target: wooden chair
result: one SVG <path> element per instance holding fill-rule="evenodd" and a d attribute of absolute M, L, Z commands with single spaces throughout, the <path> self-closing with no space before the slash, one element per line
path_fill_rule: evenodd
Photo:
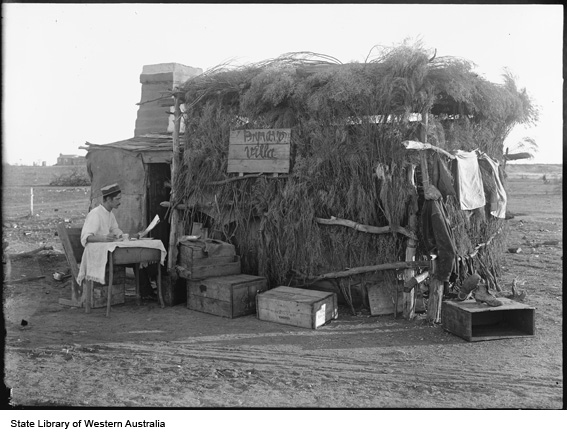
<path fill-rule="evenodd" d="M 79 285 L 77 282 L 77 278 L 79 273 L 79 269 L 84 249 L 80 241 L 81 232 L 81 228 L 67 228 L 64 223 L 58 223 L 57 228 L 58 234 L 62 244 L 66 258 L 71 270 L 72 279 L 71 288 L 71 300 L 62 298 L 58 300 L 60 304 L 81 307 L 83 304 L 83 285 Z"/>
<path fill-rule="evenodd" d="M 58 223 L 57 228 L 58 234 L 63 246 L 64 251 L 66 258 L 71 270 L 72 279 L 71 286 L 71 299 L 60 298 L 59 303 L 63 305 L 71 306 L 80 308 L 84 306 L 86 313 L 90 313 L 91 308 L 102 307 L 107 305 L 107 297 L 101 298 L 97 298 L 93 295 L 94 291 L 95 283 L 85 279 L 80 286 L 77 282 L 77 279 L 84 249 L 80 241 L 82 228 L 73 227 L 68 229 L 63 223 Z M 111 297 L 116 297 L 116 303 L 124 303 L 124 293 L 117 296 L 110 293 Z M 112 286 L 109 285 L 105 287 L 112 292 Z M 106 271 L 106 278 L 108 281 L 109 271 Z M 123 265 L 116 268 L 126 268 Z"/>

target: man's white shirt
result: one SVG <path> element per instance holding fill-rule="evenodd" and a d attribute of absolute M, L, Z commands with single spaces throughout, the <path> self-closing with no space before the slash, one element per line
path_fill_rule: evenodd
<path fill-rule="evenodd" d="M 124 233 L 119 228 L 115 217 L 111 210 L 109 211 L 101 204 L 89 212 L 84 223 L 81 234 L 81 244 L 86 247 L 87 239 L 90 235 L 100 236 L 104 236 L 109 234 L 120 235 Z"/>

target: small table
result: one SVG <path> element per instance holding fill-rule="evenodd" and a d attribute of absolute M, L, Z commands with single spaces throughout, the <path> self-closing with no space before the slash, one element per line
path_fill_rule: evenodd
<path fill-rule="evenodd" d="M 158 262 L 158 277 L 157 281 L 158 289 L 158 296 L 161 307 L 164 307 L 161 285 L 161 265 L 166 252 L 162 242 L 158 240 L 144 241 L 113 242 L 105 243 L 97 243 L 90 247 L 87 243 L 86 251 L 90 249 L 97 249 L 98 255 L 106 254 L 109 268 L 109 283 L 107 293 L 107 305 L 106 316 L 109 317 L 110 313 L 113 279 L 113 269 L 114 265 L 119 265 L 134 264 L 137 303 L 140 304 L 141 298 L 139 284 L 139 271 L 141 263 L 154 262 Z M 94 281 L 88 280 L 86 288 L 85 307 L 85 312 L 90 313 L 90 305 L 91 297 Z M 86 263 L 85 270 L 89 267 Z"/>

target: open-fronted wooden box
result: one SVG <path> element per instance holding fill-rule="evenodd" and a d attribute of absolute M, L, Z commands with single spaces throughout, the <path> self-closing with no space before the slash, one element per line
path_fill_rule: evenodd
<path fill-rule="evenodd" d="M 441 318 L 444 329 L 468 341 L 480 341 L 509 338 L 530 337 L 535 335 L 535 309 L 526 305 L 504 298 L 498 298 L 504 304 L 495 308 L 472 300 L 459 302 L 455 301 L 444 301 L 442 308 Z"/>

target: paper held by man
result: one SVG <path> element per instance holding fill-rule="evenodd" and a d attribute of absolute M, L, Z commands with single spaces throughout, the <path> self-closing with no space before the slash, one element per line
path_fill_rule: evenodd
<path fill-rule="evenodd" d="M 120 241 L 127 241 L 146 240 L 150 240 L 154 239 L 150 237 L 145 237 L 160 221 L 160 219 L 157 214 L 152 221 L 145 230 L 137 234 L 136 238 L 131 236 L 127 233 L 124 233 L 119 236 L 117 240 Z"/>
<path fill-rule="evenodd" d="M 154 238 L 148 237 L 144 237 L 160 222 L 160 218 L 157 214 L 152 221 L 145 230 L 137 234 L 136 238 L 131 236 L 127 233 L 124 233 L 119 236 L 117 240 L 120 241 L 126 241 L 147 240 L 151 240 Z"/>
<path fill-rule="evenodd" d="M 160 219 L 158 215 L 155 215 L 154 219 L 151 222 L 145 230 L 140 233 L 139 238 L 141 239 L 145 237 L 160 221 Z"/>

